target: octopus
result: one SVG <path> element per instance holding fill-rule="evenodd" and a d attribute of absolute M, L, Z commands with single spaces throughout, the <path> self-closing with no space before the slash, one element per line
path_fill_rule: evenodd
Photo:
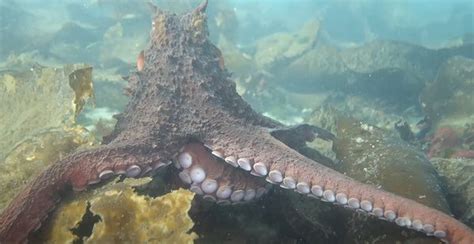
<path fill-rule="evenodd" d="M 33 232 L 39 229 L 64 196 L 71 191 L 82 191 L 117 175 L 135 178 L 152 175 L 158 170 L 173 165 L 178 168 L 179 177 L 191 190 L 205 199 L 221 204 L 231 204 L 244 203 L 259 198 L 275 185 L 304 195 L 349 208 L 401 226 L 419 231 L 447 242 L 469 244 L 474 243 L 474 234 L 471 229 L 454 218 L 442 212 L 413 201 L 359 182 L 306 157 L 294 150 L 291 145 L 303 141 L 310 141 L 318 137 L 330 139 L 331 135 L 314 126 L 306 125 L 287 127 L 254 111 L 238 94 L 223 61 L 221 51 L 209 41 L 206 17 L 207 0 L 191 12 L 181 15 L 165 12 L 152 5 L 153 17 L 149 44 L 139 58 L 137 70 L 128 77 L 130 100 L 123 113 L 117 116 L 118 121 L 112 134 L 104 138 L 101 147 L 76 152 L 51 165 L 30 182 L 11 202 L 0 215 L 0 243 L 26 243 Z"/>

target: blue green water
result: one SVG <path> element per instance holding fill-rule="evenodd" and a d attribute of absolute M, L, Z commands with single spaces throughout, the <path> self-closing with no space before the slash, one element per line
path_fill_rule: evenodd
<path fill-rule="evenodd" d="M 210 0 L 207 12 L 210 40 L 222 51 L 226 67 L 231 73 L 239 94 L 257 111 L 288 125 L 311 123 L 335 132 L 334 114 L 342 113 L 401 136 L 408 143 L 427 156 L 449 159 L 454 155 L 474 151 L 474 85 L 472 81 L 474 65 L 474 2 L 467 0 L 381 0 L 326 0 Z M 85 63 L 92 66 L 95 95 L 95 106 L 87 105 L 78 122 L 92 132 L 99 134 L 104 127 L 111 129 L 116 121 L 112 117 L 123 109 L 129 99 L 121 92 L 127 83 L 121 78 L 136 70 L 137 55 L 146 47 L 151 29 L 151 11 L 146 1 L 130 0 L 0 0 L 0 75 L 27 70 L 35 64 L 52 67 L 60 67 L 66 64 Z M 201 2 L 196 0 L 154 0 L 158 8 L 181 14 L 190 11 Z M 457 133 L 457 142 L 438 149 L 435 139 L 440 128 L 449 128 Z M 295 231 L 288 235 L 299 241 L 308 239 L 307 233 Z M 9 88 L 0 82 L 0 95 L 5 97 Z M 410 130 L 401 131 L 394 125 L 407 124 Z M 321 149 L 326 150 L 327 156 L 334 156 L 330 146 Z M 413 136 L 405 139 L 403 134 L 412 132 Z"/>

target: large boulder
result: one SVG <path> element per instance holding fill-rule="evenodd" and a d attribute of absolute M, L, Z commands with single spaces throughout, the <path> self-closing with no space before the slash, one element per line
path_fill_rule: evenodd
<path fill-rule="evenodd" d="M 426 85 L 421 94 L 420 100 L 424 111 L 433 121 L 442 124 L 448 124 L 461 127 L 465 124 L 474 120 L 474 60 L 472 59 L 459 56 L 455 56 L 447 60 L 442 65 L 439 70 L 437 77 L 432 81 Z"/>

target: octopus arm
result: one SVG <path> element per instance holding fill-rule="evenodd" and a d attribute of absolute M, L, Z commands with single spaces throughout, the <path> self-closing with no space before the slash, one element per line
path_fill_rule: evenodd
<path fill-rule="evenodd" d="M 159 160 L 158 154 L 142 147 L 132 146 L 104 146 L 102 147 L 80 152 L 71 155 L 53 164 L 27 185 L 10 203 L 3 211 L 0 215 L 0 243 L 23 243 L 27 242 L 29 234 L 40 228 L 42 223 L 47 219 L 49 214 L 53 211 L 63 195 L 72 188 L 76 191 L 85 190 L 88 186 L 96 184 L 113 177 L 118 174 L 124 174 L 131 177 L 137 177 L 167 165 Z"/>
<path fill-rule="evenodd" d="M 293 145 L 303 144 L 306 142 L 310 142 L 317 138 L 328 141 L 331 141 L 335 139 L 335 135 L 328 131 L 319 127 L 313 125 L 305 124 L 299 124 L 301 125 L 282 127 L 269 129 L 269 131 L 272 136 L 288 145 L 288 144 Z"/>
<path fill-rule="evenodd" d="M 323 165 L 305 157 L 275 138 L 265 129 L 258 127 L 239 126 L 235 125 L 205 139 L 204 143 L 223 158 L 233 157 L 237 159 L 238 167 L 251 174 L 263 178 L 267 181 L 286 189 L 294 190 L 302 194 L 347 207 L 354 210 L 361 211 L 387 221 L 393 222 L 400 226 L 416 230 L 451 243 L 474 243 L 474 232 L 468 227 L 452 217 L 438 210 L 426 206 L 409 199 L 379 189 L 374 186 L 361 183 Z"/>

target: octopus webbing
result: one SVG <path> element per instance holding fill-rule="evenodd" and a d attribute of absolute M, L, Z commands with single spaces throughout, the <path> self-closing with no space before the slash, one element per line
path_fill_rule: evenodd
<path fill-rule="evenodd" d="M 130 101 L 122 114 L 117 116 L 118 121 L 112 134 L 104 139 L 103 145 L 97 148 L 74 153 L 51 165 L 26 186 L 0 215 L 0 243 L 20 243 L 27 242 L 29 235 L 41 227 L 65 193 L 71 190 L 80 191 L 114 176 L 140 177 L 149 175 L 173 163 L 180 169 L 179 178 L 203 198 L 222 204 L 242 203 L 259 197 L 268 190 L 265 184 L 277 185 L 283 188 L 362 212 L 393 223 L 431 235 L 450 243 L 474 243 L 474 233 L 470 228 L 447 214 L 413 201 L 359 182 L 305 157 L 287 145 L 297 140 L 313 140 L 316 136 L 331 137 L 314 126 L 304 125 L 288 128 L 255 112 L 237 93 L 218 48 L 209 41 L 205 11 L 207 6 L 207 0 L 193 11 L 180 16 L 160 10 L 152 5 L 154 13 L 150 41 L 143 53 L 143 64 L 139 64 L 139 70 L 128 76 Z"/>

